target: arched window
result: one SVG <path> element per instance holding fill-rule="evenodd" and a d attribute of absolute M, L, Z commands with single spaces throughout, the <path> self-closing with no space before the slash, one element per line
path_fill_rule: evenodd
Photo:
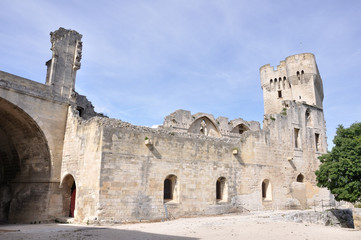
<path fill-rule="evenodd" d="M 219 203 L 219 201 L 226 202 L 228 199 L 228 191 L 226 182 L 226 178 L 222 177 L 221 177 L 217 179 L 216 184 L 216 199 Z"/>
<path fill-rule="evenodd" d="M 304 176 L 300 173 L 297 177 L 296 181 L 299 182 L 301 182 L 301 184 L 304 180 Z"/>
<path fill-rule="evenodd" d="M 262 200 L 265 201 L 272 201 L 272 187 L 270 181 L 267 179 L 265 179 L 262 183 Z"/>
<path fill-rule="evenodd" d="M 305 113 L 305 118 L 306 126 L 312 125 L 311 124 L 311 112 L 309 108 L 308 108 Z"/>
<path fill-rule="evenodd" d="M 301 82 L 305 81 L 304 80 L 304 71 L 302 69 L 301 74 Z"/>
<path fill-rule="evenodd" d="M 178 195 L 177 192 L 177 177 L 174 175 L 168 175 L 164 181 L 164 185 L 163 198 L 164 202 L 167 202 L 177 200 Z"/>
<path fill-rule="evenodd" d="M 270 89 L 272 92 L 273 84 L 273 80 L 271 78 L 270 83 Z"/>
<path fill-rule="evenodd" d="M 300 76 L 300 72 L 298 70 L 297 72 L 297 76 L 298 80 L 301 80 Z"/>

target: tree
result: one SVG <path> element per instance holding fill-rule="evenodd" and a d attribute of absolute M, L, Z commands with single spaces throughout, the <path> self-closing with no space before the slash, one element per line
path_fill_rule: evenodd
<path fill-rule="evenodd" d="M 361 201 L 361 123 L 354 123 L 349 128 L 345 128 L 341 125 L 338 126 L 335 137 L 333 141 L 335 145 L 330 152 L 319 157 L 321 164 L 318 170 L 315 172 L 317 181 L 317 186 L 321 187 L 325 187 L 331 191 L 337 201 L 344 200 L 353 203 Z"/>

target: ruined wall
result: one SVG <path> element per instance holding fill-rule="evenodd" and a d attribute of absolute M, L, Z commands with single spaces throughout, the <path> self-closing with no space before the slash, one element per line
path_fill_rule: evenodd
<path fill-rule="evenodd" d="M 62 179 L 61 186 L 63 190 L 63 196 L 62 207 L 63 211 L 62 216 L 67 217 L 69 216 L 69 208 L 70 203 L 68 198 L 70 197 L 71 185 L 67 185 L 66 180 L 70 175 L 74 180 L 76 185 L 76 199 L 75 216 L 78 221 L 86 221 L 83 219 L 93 219 L 99 206 L 99 188 L 102 147 L 102 128 L 99 122 L 98 123 L 99 118 L 93 118 L 92 121 L 88 121 L 81 119 L 78 115 L 78 111 L 73 107 L 69 107 L 66 131 L 64 140 L 63 161 L 62 160 L 61 175 Z"/>
<path fill-rule="evenodd" d="M 263 130 L 249 130 L 237 136 L 215 137 L 179 131 L 179 129 L 163 128 L 154 129 L 135 126 L 115 119 L 95 118 L 85 121 L 78 119 L 68 122 L 72 133 L 65 139 L 69 139 L 68 145 L 75 149 L 68 148 L 67 152 L 71 153 L 80 148 L 80 155 L 88 145 L 101 147 L 101 157 L 97 154 L 97 161 L 92 161 L 93 169 L 99 170 L 99 175 L 92 173 L 91 178 L 75 177 L 79 183 L 79 192 L 82 185 L 89 195 L 89 184 L 99 190 L 99 199 L 91 203 L 98 209 L 82 214 L 78 211 L 77 220 L 97 222 L 120 222 L 163 219 L 184 216 L 207 215 L 267 209 L 283 209 L 306 208 L 316 198 L 328 199 L 328 195 L 315 186 L 314 171 L 318 166 L 317 156 L 326 151 L 326 139 L 324 133 L 324 123 L 322 110 L 314 107 L 289 101 L 285 113 L 266 115 Z M 83 169 L 83 157 L 73 155 L 63 162 L 64 169 Z M 173 199 L 164 199 L 164 187 L 166 178 L 175 178 L 175 183 Z M 216 182 L 221 178 L 225 179 L 222 199 L 217 199 Z M 102 134 L 101 140 L 88 142 L 89 136 L 94 136 L 95 131 Z M 299 128 L 299 146 L 295 148 L 294 127 Z M 77 197 L 77 204 L 83 208 L 90 204 Z M 268 184 L 267 196 L 263 196 L 262 181 Z M 319 145 L 316 151 L 315 133 L 319 133 Z M 81 181 L 94 181 L 84 185 Z M 301 174 L 303 178 L 301 182 L 298 178 Z M 74 177 L 81 174 L 74 172 Z M 83 143 L 80 145 L 80 135 Z M 95 139 L 99 139 L 97 133 Z"/>

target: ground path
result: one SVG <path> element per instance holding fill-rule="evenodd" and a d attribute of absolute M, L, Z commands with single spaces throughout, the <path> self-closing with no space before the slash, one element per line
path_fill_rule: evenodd
<path fill-rule="evenodd" d="M 357 231 L 353 229 L 325 226 L 312 224 L 289 222 L 282 218 L 283 212 L 279 211 L 277 212 L 257 212 L 245 215 L 233 215 L 209 217 L 191 218 L 185 218 L 164 222 L 148 223 L 128 224 L 109 226 L 89 226 L 70 224 L 49 224 L 27 225 L 0 225 L 0 239 L 60 239 L 77 239 L 81 240 L 90 239 L 147 239 L 151 240 L 160 239 L 169 240 L 178 239 L 182 240 L 205 239 L 224 239 L 229 240 L 236 239 L 259 240 L 281 240 L 285 239 L 300 240 L 314 240 L 318 239 L 337 240 L 361 240 L 361 231 Z"/>

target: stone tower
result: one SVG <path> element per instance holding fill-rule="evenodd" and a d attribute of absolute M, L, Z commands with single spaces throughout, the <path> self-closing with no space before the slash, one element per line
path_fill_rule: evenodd
<path fill-rule="evenodd" d="M 55 96 L 68 99 L 72 96 L 74 89 L 76 73 L 77 70 L 80 69 L 80 65 L 82 50 L 82 43 L 81 41 L 82 35 L 77 32 L 73 30 L 68 30 L 63 28 L 59 28 L 59 29 L 55 31 L 50 33 L 51 37 L 52 51 L 52 58 L 46 63 L 47 69 L 46 84 L 52 86 L 52 94 Z"/>
<path fill-rule="evenodd" d="M 318 107 L 318 108 L 322 109 L 323 94 L 323 86 L 314 55 L 310 53 L 303 53 L 290 56 L 280 63 L 276 70 L 268 64 L 261 67 L 260 70 L 261 82 L 264 98 L 264 113 L 267 114 L 280 113 L 284 107 L 282 103 L 285 100 L 291 100 L 297 102 L 303 102 L 309 105 Z"/>

